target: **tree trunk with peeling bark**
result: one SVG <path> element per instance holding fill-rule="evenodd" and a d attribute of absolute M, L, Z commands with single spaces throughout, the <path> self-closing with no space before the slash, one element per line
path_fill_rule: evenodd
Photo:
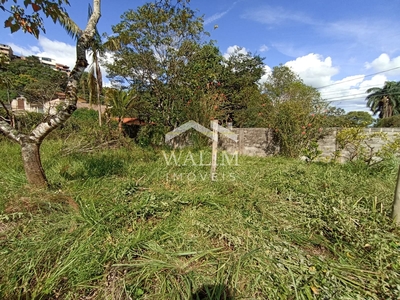
<path fill-rule="evenodd" d="M 42 167 L 40 155 L 40 143 L 22 142 L 21 147 L 22 158 L 27 180 L 31 185 L 38 186 L 45 186 L 48 184 L 43 167 Z"/>
<path fill-rule="evenodd" d="M 27 134 L 20 133 L 11 126 L 5 121 L 0 121 L 0 131 L 11 140 L 20 144 L 22 157 L 27 180 L 30 185 L 41 187 L 45 187 L 49 184 L 46 177 L 41 163 L 40 154 L 40 147 L 42 142 L 48 134 L 68 119 L 76 109 L 77 97 L 78 83 L 85 69 L 88 65 L 86 58 L 86 50 L 90 48 L 90 43 L 94 36 L 96 26 L 100 17 L 100 6 L 101 0 L 93 0 L 93 11 L 84 30 L 78 30 L 78 37 L 76 48 L 77 58 L 76 63 L 68 79 L 65 102 L 62 108 L 55 115 L 50 115 L 33 129 L 31 133 Z"/>

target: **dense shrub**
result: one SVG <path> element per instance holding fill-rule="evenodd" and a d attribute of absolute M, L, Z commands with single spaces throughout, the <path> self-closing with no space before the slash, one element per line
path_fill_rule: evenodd
<path fill-rule="evenodd" d="M 96 127 L 98 127 L 98 113 L 94 110 L 84 108 L 82 109 L 77 109 L 67 121 L 58 128 L 53 135 L 53 137 L 57 137 L 66 138 L 70 135 L 78 132 L 82 133 L 86 131 L 90 131 Z"/>
<path fill-rule="evenodd" d="M 333 156 L 333 160 L 336 160 L 344 154 L 349 161 L 359 161 L 364 162 L 368 165 L 371 165 L 385 161 L 391 161 L 395 159 L 400 149 L 400 136 L 398 135 L 390 141 L 387 134 L 383 132 L 366 133 L 361 127 L 354 127 L 352 128 L 345 128 L 339 131 L 336 136 L 337 149 Z M 373 143 L 377 138 L 383 142 L 382 147 L 378 150 L 374 148 Z"/>
<path fill-rule="evenodd" d="M 391 117 L 380 119 L 378 119 L 375 127 L 400 127 L 400 115 L 396 115 Z"/>
<path fill-rule="evenodd" d="M 281 155 L 289 157 L 297 157 L 312 146 L 323 134 L 322 125 L 322 115 L 313 114 L 311 105 L 305 110 L 306 101 L 286 101 L 275 105 L 269 117 L 270 126 L 274 131 L 274 142 L 279 145 Z"/>
<path fill-rule="evenodd" d="M 30 132 L 37 125 L 43 120 L 44 116 L 42 113 L 30 112 L 26 112 L 23 114 L 17 115 L 15 118 L 16 126 L 21 132 L 26 133 Z"/>

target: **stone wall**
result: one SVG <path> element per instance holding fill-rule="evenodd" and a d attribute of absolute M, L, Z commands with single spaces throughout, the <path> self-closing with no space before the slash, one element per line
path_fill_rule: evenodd
<path fill-rule="evenodd" d="M 242 155 L 257 156 L 263 157 L 279 153 L 279 147 L 273 143 L 272 132 L 270 129 L 262 128 L 233 128 L 232 131 L 238 135 L 238 142 L 235 142 L 221 135 L 219 137 L 219 148 L 228 152 L 229 153 L 237 153 Z M 336 139 L 338 129 L 333 128 L 329 129 L 327 135 L 322 139 L 318 141 L 319 148 L 322 152 L 321 157 L 331 157 L 336 150 L 338 150 Z M 371 134 L 377 132 L 381 132 L 387 135 L 388 140 L 393 140 L 396 136 L 400 134 L 400 128 L 365 128 L 364 133 Z M 369 140 L 368 143 L 375 151 L 379 150 L 385 142 L 381 139 L 376 137 Z M 342 161 L 348 159 L 348 152 L 342 150 Z"/>

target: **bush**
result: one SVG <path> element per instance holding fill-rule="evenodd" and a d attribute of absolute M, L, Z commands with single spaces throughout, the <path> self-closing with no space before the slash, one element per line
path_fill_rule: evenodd
<path fill-rule="evenodd" d="M 298 157 L 305 151 L 311 147 L 312 149 L 312 144 L 322 137 L 323 132 L 322 127 L 322 120 L 323 116 L 319 115 L 313 114 L 311 109 L 304 108 L 305 104 L 303 101 L 285 101 L 274 106 L 273 110 L 269 117 L 269 125 L 274 131 L 274 139 L 280 148 L 280 154 L 289 157 Z"/>
<path fill-rule="evenodd" d="M 75 134 L 76 132 L 85 133 L 93 133 L 93 130 L 97 129 L 98 119 L 98 113 L 94 110 L 84 108 L 82 109 L 77 109 L 67 121 L 58 128 L 53 136 L 57 138 L 59 137 L 64 139 L 69 137 L 71 134 Z"/>
<path fill-rule="evenodd" d="M 24 133 L 28 133 L 33 130 L 35 126 L 36 126 L 43 120 L 44 116 L 42 113 L 30 112 L 24 112 L 26 113 L 15 116 L 16 126 L 18 128 L 20 132 Z"/>
<path fill-rule="evenodd" d="M 122 144 L 126 145 L 127 139 L 119 133 L 117 122 L 110 121 L 109 123 L 105 124 L 101 127 L 98 124 L 98 113 L 97 111 L 84 108 L 85 109 L 77 109 L 67 121 L 51 133 L 50 137 L 54 139 L 61 139 L 65 141 L 72 139 L 74 140 L 73 147 L 70 145 L 66 151 L 69 152 L 91 152 L 95 149 L 104 147 L 120 145 Z"/>
<path fill-rule="evenodd" d="M 380 119 L 378 119 L 375 127 L 400 127 L 400 115 L 396 115 L 391 117 Z"/>
<path fill-rule="evenodd" d="M 338 146 L 338 150 L 334 154 L 333 160 L 337 160 L 345 150 L 348 161 L 356 161 L 356 160 L 365 162 L 367 165 L 371 165 L 377 162 L 392 160 L 399 151 L 400 149 L 400 136 L 398 135 L 391 141 L 388 139 L 387 134 L 382 132 L 368 133 L 364 132 L 363 128 L 357 127 L 353 128 L 345 128 L 339 131 L 336 136 L 336 141 Z M 372 144 L 373 139 L 380 139 L 385 143 L 377 150 L 370 144 Z"/>

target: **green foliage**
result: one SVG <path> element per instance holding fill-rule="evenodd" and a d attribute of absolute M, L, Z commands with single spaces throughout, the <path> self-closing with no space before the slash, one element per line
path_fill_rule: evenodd
<path fill-rule="evenodd" d="M 385 138 L 386 143 L 377 151 L 376 156 L 377 156 L 384 160 L 390 160 L 394 158 L 397 158 L 400 151 L 400 136 L 398 133 L 393 140 L 389 141 Z"/>
<path fill-rule="evenodd" d="M 98 117 L 97 112 L 94 110 L 89 109 L 85 108 L 81 108 L 74 111 L 74 112 L 70 118 L 71 122 L 75 121 L 80 122 L 84 122 L 88 124 L 96 122 Z"/>
<path fill-rule="evenodd" d="M 160 1 L 156 3 L 148 3 L 138 8 L 137 11 L 129 10 L 122 15 L 122 21 L 113 27 L 113 36 L 109 37 L 106 46 L 113 51 L 114 62 L 106 66 L 113 81 L 128 84 L 130 93 L 137 95 L 134 106 L 137 117 L 149 123 L 154 122 L 161 125 L 173 128 L 186 121 L 185 111 L 185 104 L 191 100 L 195 101 L 193 93 L 195 89 L 193 83 L 194 77 L 191 71 L 188 75 L 187 65 L 198 67 L 196 63 L 192 64 L 191 59 L 195 56 L 199 59 L 205 55 L 196 53 L 201 48 L 197 44 L 204 33 L 202 19 L 182 1 L 175 3 L 168 1 Z M 211 64 L 211 60 L 204 60 L 203 65 Z M 210 59 L 212 59 L 212 50 L 207 49 Z M 197 86 L 201 85 L 197 81 Z"/>
<path fill-rule="evenodd" d="M 91 130 L 97 122 L 98 116 L 97 112 L 94 110 L 86 109 L 79 109 L 75 110 L 71 117 L 59 128 L 56 131 L 55 137 L 61 134 L 60 138 L 65 138 L 72 134 L 79 132 L 81 133 L 86 130 Z"/>
<path fill-rule="evenodd" d="M 399 136 L 389 142 L 389 140 L 386 133 L 380 132 L 375 132 L 369 133 L 365 132 L 363 128 L 359 127 L 355 127 L 351 128 L 344 128 L 337 132 L 336 139 L 338 150 L 334 155 L 333 159 L 336 160 L 343 154 L 349 161 L 353 161 L 357 160 L 365 162 L 368 165 L 373 165 L 375 163 L 393 159 L 400 150 L 400 140 Z M 374 138 L 385 142 L 379 150 L 376 149 L 372 146 Z"/>
<path fill-rule="evenodd" d="M 79 158 L 76 159 L 76 161 L 79 165 L 79 167 L 71 168 L 67 167 L 63 169 L 59 174 L 66 179 L 71 180 L 90 178 L 98 178 L 106 176 L 122 175 L 126 166 L 122 163 L 124 162 L 117 157 L 115 157 L 104 155 L 105 156 L 98 155 L 94 155 L 88 157 L 79 164 Z"/>
<path fill-rule="evenodd" d="M 351 111 L 346 114 L 345 117 L 349 122 L 349 126 L 366 127 L 372 124 L 374 121 L 373 117 L 367 112 L 359 111 Z"/>
<path fill-rule="evenodd" d="M 268 119 L 274 131 L 275 138 L 280 148 L 280 154 L 289 157 L 298 157 L 304 149 L 308 149 L 311 142 L 315 142 L 318 138 L 322 136 L 321 116 L 313 114 L 309 111 L 304 110 L 304 101 L 286 101 L 275 106 L 274 109 Z"/>
<path fill-rule="evenodd" d="M 272 129 L 274 133 L 274 137 L 280 148 L 280 154 L 290 157 L 298 157 L 304 151 L 312 149 L 311 143 L 316 141 L 322 134 L 323 117 L 320 112 L 325 107 L 325 103 L 321 100 L 318 91 L 311 87 L 304 84 L 300 78 L 292 71 L 288 67 L 282 66 L 274 68 L 267 81 L 262 88 L 269 102 L 264 106 L 264 111 L 266 116 L 265 121 L 268 127 Z"/>
<path fill-rule="evenodd" d="M 342 164 L 306 163 L 292 159 L 239 157 L 239 166 L 218 166 L 218 173 L 232 173 L 236 179 L 211 182 L 207 180 L 173 180 L 168 175 L 173 172 L 209 173 L 209 167 L 195 167 L 191 166 L 167 167 L 161 154 L 151 149 L 135 148 L 104 149 L 100 152 L 65 154 L 64 149 L 74 145 L 75 141 L 48 140 L 42 144 L 43 162 L 56 189 L 36 190 L 26 186 L 18 145 L 7 142 L 0 143 L 0 155 L 7 156 L 9 163 L 0 166 L 0 299 L 84 298 L 93 297 L 101 299 L 222 299 L 226 298 L 283 299 L 397 299 L 400 284 L 398 255 L 400 232 L 389 217 L 398 161 L 392 166 L 381 165 L 371 168 L 356 163 Z"/>
<path fill-rule="evenodd" d="M 394 116 L 382 119 L 378 119 L 376 124 L 375 127 L 400 127 L 400 115 L 396 115 Z"/>
<path fill-rule="evenodd" d="M 111 107 L 105 112 L 113 117 L 120 119 L 130 116 L 132 117 L 136 115 L 133 109 L 134 105 L 135 95 L 133 92 L 128 92 L 121 89 L 106 88 L 105 93 L 105 102 Z"/>
<path fill-rule="evenodd" d="M 114 34 L 106 43 L 107 47 L 114 51 L 114 63 L 107 66 L 111 78 L 115 81 L 129 86 L 128 90 L 136 96 L 133 106 L 136 117 L 147 122 L 158 124 L 171 130 L 192 119 L 208 128 L 210 120 L 217 119 L 223 122 L 233 122 L 235 126 L 247 126 L 256 124 L 253 120 L 253 103 L 259 102 L 260 94 L 257 83 L 264 73 L 262 58 L 250 53 L 243 54 L 239 49 L 228 58 L 224 58 L 217 47 L 211 42 L 202 42 L 202 37 L 207 34 L 203 31 L 203 19 L 181 1 L 177 6 L 168 1 L 155 3 L 148 3 L 134 11 L 130 10 L 124 13 L 121 22 L 113 27 Z"/>
<path fill-rule="evenodd" d="M 302 154 L 306 159 L 307 162 L 311 162 L 318 158 L 322 153 L 322 152 L 319 148 L 318 142 L 316 141 L 311 141 L 307 146 L 307 147 L 302 150 Z"/>
<path fill-rule="evenodd" d="M 325 113 L 325 118 L 323 123 L 324 127 L 367 127 L 374 123 L 375 120 L 373 118 L 368 112 L 356 111 L 352 111 L 347 113 L 342 109 L 338 109 L 331 106 Z"/>
<path fill-rule="evenodd" d="M 255 127 L 261 125 L 260 116 L 262 119 L 262 113 L 261 105 L 265 102 L 265 98 L 261 95 L 258 84 L 259 81 L 264 74 L 264 69 L 263 58 L 257 55 L 253 55 L 248 52 L 244 54 L 239 51 L 242 49 L 237 49 L 222 63 L 226 66 L 223 71 L 222 81 L 223 89 L 226 99 L 222 104 L 225 117 L 223 120 L 232 122 L 234 127 Z"/>
<path fill-rule="evenodd" d="M 42 18 L 40 13 L 47 17 L 50 17 L 55 24 L 58 20 L 63 26 L 68 28 L 68 15 L 63 5 L 69 5 L 69 0 L 39 0 L 41 1 L 23 0 L 23 7 L 15 4 L 22 1 L 18 1 L 0 0 L 0 9 L 10 14 L 10 15 L 4 23 L 4 28 L 10 28 L 11 34 L 21 29 L 22 30 L 31 34 L 38 38 L 41 31 L 45 33 L 45 29 Z M 33 11 L 29 14 L 25 13 L 29 7 Z M 6 4 L 11 1 L 13 3 L 9 8 Z"/>
<path fill-rule="evenodd" d="M 82 109 L 77 109 L 65 123 L 50 134 L 50 139 L 60 139 L 65 140 L 65 143 L 71 145 L 63 150 L 67 153 L 80 153 L 93 152 L 103 148 L 107 148 L 122 145 L 128 146 L 126 139 L 118 133 L 117 129 L 118 127 L 116 122 L 109 122 L 107 126 L 100 127 L 95 125 L 98 121 L 98 112 L 94 110 L 84 108 Z M 74 141 L 73 146 L 69 141 Z"/>
<path fill-rule="evenodd" d="M 366 92 L 370 94 L 366 97 L 367 105 L 375 115 L 379 112 L 379 118 L 386 118 L 400 113 L 400 82 L 391 81 L 387 81 L 382 88 L 377 87 L 369 88 Z"/>
<path fill-rule="evenodd" d="M 34 112 L 24 112 L 26 113 L 16 116 L 15 115 L 16 125 L 20 132 L 22 132 L 26 134 L 30 133 L 43 119 L 44 118 L 43 114 Z"/>
<path fill-rule="evenodd" d="M 165 135 L 168 131 L 168 128 L 164 127 L 165 126 L 154 124 L 156 125 L 147 125 L 141 126 L 136 138 L 135 139 L 138 145 L 143 146 L 141 147 L 154 146 L 160 146 L 164 144 Z"/>
<path fill-rule="evenodd" d="M 40 63 L 36 57 L 32 56 L 24 59 L 25 60 L 19 59 L 13 60 L 8 64 L 6 68 L 0 71 L 1 76 L 8 78 L 7 84 L 2 84 L 0 87 L 0 100 L 11 100 L 17 95 L 23 95 L 27 98 L 28 102 L 39 102 L 43 103 L 56 98 L 56 93 L 65 91 L 67 83 L 67 75 L 62 72 L 56 71 Z"/>

